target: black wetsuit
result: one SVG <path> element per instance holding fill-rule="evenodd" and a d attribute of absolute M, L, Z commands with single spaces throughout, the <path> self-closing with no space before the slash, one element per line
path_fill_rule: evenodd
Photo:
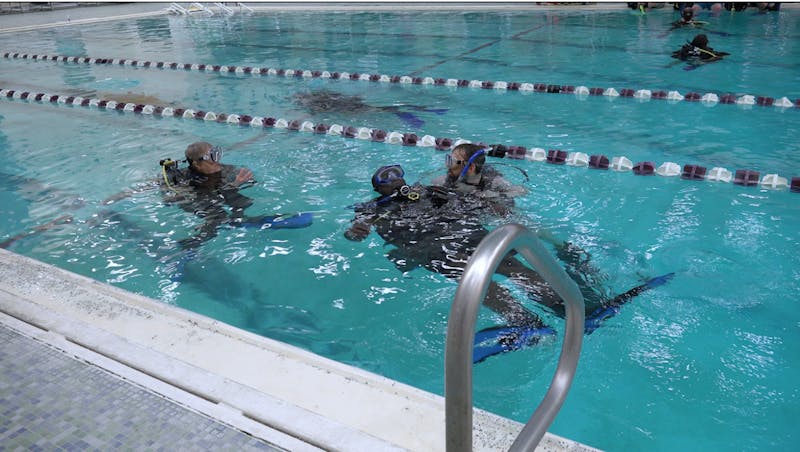
<path fill-rule="evenodd" d="M 445 189 L 441 187 L 416 185 L 410 189 L 420 195 L 418 201 L 399 194 L 374 200 L 357 207 L 355 221 L 361 221 L 372 225 L 384 240 L 395 247 L 388 254 L 388 258 L 402 271 L 408 271 L 420 266 L 453 279 L 460 279 L 469 259 L 479 244 L 490 232 L 483 224 L 487 207 L 485 200 Z M 503 259 L 496 272 L 509 278 L 523 289 L 531 299 L 549 308 L 558 315 L 564 316 L 564 309 L 562 300 L 537 272 L 522 264 L 511 252 Z M 505 316 L 510 324 L 542 326 L 541 320 L 517 302 L 509 291 L 495 283 L 491 283 L 484 302 L 487 307 Z M 605 302 L 599 294 L 583 283 L 588 281 L 577 280 L 587 300 L 587 310 L 593 310 Z M 570 255 L 571 249 L 559 250 L 560 258 L 581 259 Z"/>
<path fill-rule="evenodd" d="M 680 49 L 672 53 L 671 57 L 684 61 L 708 62 L 721 59 L 724 56 L 729 54 L 725 52 L 717 52 L 712 48 L 708 47 L 704 48 L 697 47 L 689 43 L 683 45 Z"/>
<path fill-rule="evenodd" d="M 489 165 L 485 165 L 478 176 L 454 177 L 449 174 L 434 179 L 433 183 L 440 185 L 447 189 L 480 198 L 486 213 L 493 216 L 507 216 L 513 209 L 515 204 L 514 197 L 525 193 L 524 189 L 518 186 L 513 185 L 504 178 L 501 173 Z M 477 182 L 471 182 L 470 179 L 477 179 Z"/>
<path fill-rule="evenodd" d="M 177 205 L 183 210 L 193 213 L 204 220 L 203 224 L 198 227 L 198 233 L 194 236 L 180 241 L 183 248 L 194 248 L 217 235 L 217 231 L 220 225 L 230 223 L 239 223 L 243 221 L 258 221 L 244 217 L 244 210 L 253 204 L 252 199 L 239 193 L 241 186 L 232 185 L 240 168 L 232 165 L 221 164 L 221 171 L 210 175 L 206 175 L 195 171 L 191 167 L 182 169 L 172 168 L 166 171 L 166 176 L 169 181 L 169 190 L 165 196 L 166 202 Z"/>

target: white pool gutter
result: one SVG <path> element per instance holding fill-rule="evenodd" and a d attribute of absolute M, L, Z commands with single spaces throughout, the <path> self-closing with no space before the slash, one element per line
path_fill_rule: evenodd
<path fill-rule="evenodd" d="M 271 443 L 292 450 L 392 451 L 445 451 L 444 400 L 439 396 L 311 353 L 296 347 L 262 337 L 200 315 L 148 298 L 0 249 L 0 321 L 65 351 L 148 388 L 157 393 Z M 481 451 L 507 450 L 523 425 L 476 408 L 475 413 L 474 450 Z M 583 445 L 548 434 L 540 445 L 541 450 L 592 450 Z"/>

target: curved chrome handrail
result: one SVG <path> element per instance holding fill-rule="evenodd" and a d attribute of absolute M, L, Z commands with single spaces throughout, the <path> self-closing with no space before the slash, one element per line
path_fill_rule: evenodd
<path fill-rule="evenodd" d="M 446 449 L 451 452 L 472 451 L 472 359 L 477 312 L 486 293 L 493 274 L 501 261 L 510 250 L 517 250 L 565 301 L 566 313 L 566 330 L 559 362 L 547 393 L 509 450 L 531 451 L 536 447 L 561 408 L 574 377 L 581 348 L 584 328 L 584 299 L 576 284 L 566 273 L 533 233 L 520 224 L 508 224 L 493 231 L 483 239 L 469 260 L 455 295 L 448 322 L 445 358 Z"/>

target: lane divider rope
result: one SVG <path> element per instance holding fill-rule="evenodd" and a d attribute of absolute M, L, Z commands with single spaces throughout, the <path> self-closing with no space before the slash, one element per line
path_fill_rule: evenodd
<path fill-rule="evenodd" d="M 219 113 L 199 110 L 117 102 L 112 99 L 101 99 L 45 93 L 38 93 L 0 88 L 0 99 L 91 107 L 103 110 L 166 117 L 173 117 L 253 127 L 285 129 L 293 131 L 339 136 L 405 146 L 432 147 L 438 150 L 448 151 L 462 143 L 471 142 L 463 139 L 453 140 L 449 138 L 426 135 L 419 137 L 413 133 L 389 132 L 379 129 L 318 123 L 307 121 L 249 115 Z M 569 152 L 556 149 L 546 150 L 542 148 L 497 144 L 488 144 L 480 141 L 475 143 L 488 147 L 487 155 L 491 157 L 533 161 L 552 164 L 622 172 L 631 172 L 636 175 L 657 175 L 667 177 L 680 177 L 685 180 L 722 182 L 745 186 L 760 186 L 764 188 L 800 192 L 800 177 L 792 177 L 790 181 L 785 177 L 772 173 L 761 177 L 759 171 L 748 169 L 739 169 L 733 173 L 726 168 L 715 167 L 710 170 L 703 166 L 694 164 L 679 165 L 673 162 L 665 162 L 658 166 L 652 161 L 633 162 L 625 156 L 608 157 L 601 154 L 591 156 L 581 152 Z"/>
<path fill-rule="evenodd" d="M 142 61 L 130 59 L 118 59 L 31 54 L 14 52 L 4 52 L 3 57 L 7 59 L 23 59 L 35 61 L 51 61 L 105 65 L 117 65 L 143 68 L 176 69 L 258 76 L 266 75 L 303 78 L 322 78 L 338 80 L 365 81 L 403 84 L 447 86 L 457 88 L 464 87 L 502 91 L 573 94 L 580 98 L 591 96 L 598 96 L 631 98 L 646 101 L 653 99 L 676 103 L 681 101 L 696 102 L 709 106 L 719 104 L 735 104 L 746 108 L 755 105 L 782 108 L 800 108 L 800 97 L 794 101 L 785 96 L 777 99 L 765 96 L 708 93 L 704 94 L 693 92 L 683 95 L 676 90 L 622 89 L 536 83 L 453 79 L 374 74 L 267 68 L 202 64 Z"/>

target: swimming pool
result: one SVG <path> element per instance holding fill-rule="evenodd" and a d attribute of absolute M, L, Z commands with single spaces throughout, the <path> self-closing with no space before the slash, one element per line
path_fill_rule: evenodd
<path fill-rule="evenodd" d="M 402 273 L 384 257 L 388 250 L 376 235 L 354 244 L 341 236 L 354 213 L 345 207 L 372 197 L 368 179 L 376 167 L 401 162 L 412 180 L 428 181 L 443 171 L 443 153 L 431 147 L 394 145 L 331 135 L 160 116 L 6 97 L 0 99 L 4 172 L 1 228 L 3 240 L 68 212 L 77 220 L 15 242 L 12 250 L 441 394 L 444 334 L 455 283 L 421 269 Z M 526 185 L 531 193 L 519 200 L 519 221 L 580 244 L 607 275 L 606 290 L 617 294 L 649 276 L 676 271 L 672 283 L 637 298 L 586 341 L 574 387 L 551 432 L 609 450 L 787 446 L 796 440 L 791 420 L 797 417 L 798 320 L 791 305 L 798 290 L 798 194 L 779 190 L 503 159 L 529 173 L 529 182 L 514 168 L 498 167 L 513 181 Z M 797 10 L 789 8 L 776 15 L 726 14 L 708 17 L 712 46 L 734 54 L 723 61 L 691 71 L 670 65 L 669 53 L 694 34 L 685 30 L 663 33 L 675 16 L 664 10 L 642 16 L 629 11 L 275 13 L 225 18 L 154 18 L 0 36 L 3 52 L 457 79 L 743 95 L 798 98 Z M 560 94 L 405 83 L 149 68 L 123 64 L 90 64 L 10 57 L 0 60 L 0 88 L 99 98 L 132 97 L 171 107 L 383 129 L 439 137 L 627 157 L 632 161 L 672 162 L 800 176 L 797 109 Z M 167 258 L 197 221 L 148 190 L 110 205 L 101 205 L 105 198 L 158 176 L 158 159 L 180 157 L 187 143 L 201 139 L 228 146 L 252 138 L 253 143 L 225 154 L 225 162 L 251 167 L 260 182 L 246 193 L 257 200 L 251 212 L 314 211 L 315 223 L 307 229 L 263 231 L 228 229 L 206 244 L 180 282 L 173 281 L 174 263 Z M 486 361 L 475 368 L 475 403 L 481 407 L 524 422 L 548 385 L 560 344 L 554 342 Z M 294 94 L 322 90 L 360 96 L 369 105 L 410 104 L 447 113 L 412 112 L 425 123 L 414 127 L 390 111 L 309 113 L 294 102 Z M 484 310 L 479 327 L 500 322 Z M 540 311 L 561 332 L 564 322 Z"/>

